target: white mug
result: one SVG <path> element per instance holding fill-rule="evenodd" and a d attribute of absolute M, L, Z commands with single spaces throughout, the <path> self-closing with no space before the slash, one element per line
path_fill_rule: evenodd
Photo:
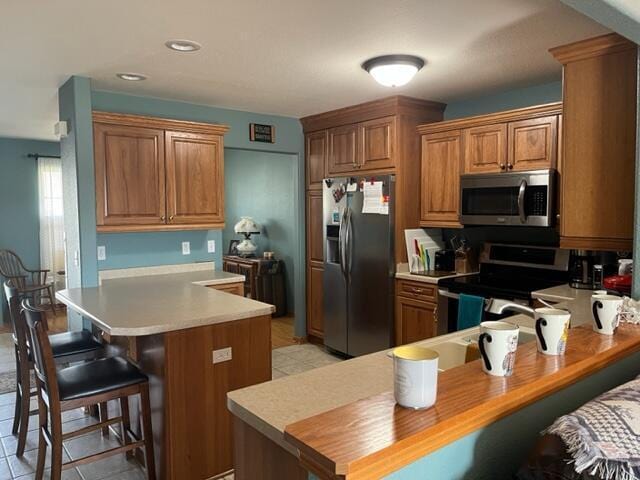
<path fill-rule="evenodd" d="M 519 327 L 510 323 L 499 321 L 485 321 L 480 324 L 479 348 L 483 362 L 482 367 L 484 372 L 494 376 L 511 376 L 515 360 L 515 354 L 518 345 Z"/>
<path fill-rule="evenodd" d="M 538 308 L 534 310 L 535 316 L 535 326 L 538 352 L 548 355 L 565 355 L 566 347 L 571 315 L 569 311 L 553 308 Z"/>
<path fill-rule="evenodd" d="M 394 394 L 396 402 L 403 407 L 418 409 L 428 408 L 435 403 L 437 393 L 438 359 L 439 355 L 436 351 L 421 347 L 412 345 L 395 348 L 390 355 L 394 360 Z"/>
<path fill-rule="evenodd" d="M 618 325 L 619 313 L 623 303 L 623 298 L 613 295 L 596 295 L 591 296 L 591 301 L 593 320 L 593 330 L 598 333 L 608 335 L 613 335 Z"/>

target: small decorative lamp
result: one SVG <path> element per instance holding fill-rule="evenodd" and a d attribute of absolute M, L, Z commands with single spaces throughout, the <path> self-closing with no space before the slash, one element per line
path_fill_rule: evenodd
<path fill-rule="evenodd" d="M 251 217 L 241 217 L 241 219 L 234 227 L 235 234 L 243 234 L 245 238 L 235 247 L 241 256 L 250 256 L 254 254 L 258 247 L 252 242 L 250 238 L 252 234 L 260 234 L 260 228 Z"/>

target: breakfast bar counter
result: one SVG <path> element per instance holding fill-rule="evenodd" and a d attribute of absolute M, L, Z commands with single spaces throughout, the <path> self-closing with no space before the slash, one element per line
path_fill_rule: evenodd
<path fill-rule="evenodd" d="M 166 480 L 204 480 L 228 473 L 233 469 L 231 416 L 226 407 L 226 392 L 271 380 L 271 317 L 274 307 L 242 296 L 217 290 L 219 285 L 242 282 L 245 277 L 213 270 L 192 272 L 107 279 L 99 287 L 68 289 L 57 292 L 57 298 L 73 310 L 88 318 L 111 346 L 110 350 L 126 355 L 149 377 L 155 455 L 158 478 Z M 130 399 L 129 409 L 134 418 L 133 427 L 139 429 L 139 406 L 136 399 Z"/>
<path fill-rule="evenodd" d="M 518 347 L 513 375 L 509 377 L 493 377 L 482 373 L 479 359 L 439 372 L 437 402 L 433 407 L 423 410 L 404 409 L 396 404 L 393 394 L 392 361 L 382 352 L 230 393 L 229 408 L 235 416 L 235 432 L 245 438 L 262 438 L 263 457 L 268 459 L 267 439 L 277 445 L 280 469 L 288 458 L 288 474 L 279 478 L 306 478 L 309 472 L 322 479 L 433 478 L 502 478 L 522 461 L 538 433 L 561 414 L 566 413 L 603 391 L 632 378 L 640 372 L 636 365 L 640 357 L 640 326 L 622 325 L 614 336 L 599 335 L 589 325 L 581 325 L 569 331 L 567 352 L 562 358 L 537 354 L 535 340 Z M 252 467 L 236 462 L 236 480 L 279 477 L 259 472 L 268 462 Z M 430 348 L 438 349 L 438 342 L 450 342 L 458 333 L 418 343 Z M 447 455 L 459 455 L 458 463 L 448 456 L 447 472 L 438 470 L 439 459 Z M 243 460 L 242 445 L 236 442 L 236 458 Z M 416 476 L 400 476 L 404 468 L 414 469 Z M 268 397 L 277 390 L 282 393 L 276 402 Z M 454 442 L 457 448 L 446 451 Z M 482 476 L 491 471 L 497 476 Z"/>

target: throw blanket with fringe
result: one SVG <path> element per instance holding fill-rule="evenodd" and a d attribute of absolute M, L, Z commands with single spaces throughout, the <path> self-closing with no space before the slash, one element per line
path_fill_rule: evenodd
<path fill-rule="evenodd" d="M 557 435 L 563 440 L 573 460 L 576 472 L 581 473 L 585 471 L 589 474 L 607 480 L 640 480 L 640 376 L 634 380 L 601 395 L 570 414 L 558 418 L 545 433 Z"/>

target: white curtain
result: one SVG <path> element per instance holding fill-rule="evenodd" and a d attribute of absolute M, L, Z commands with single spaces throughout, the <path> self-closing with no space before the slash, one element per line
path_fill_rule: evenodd
<path fill-rule="evenodd" d="M 64 288 L 64 276 L 58 276 L 57 272 L 65 269 L 64 248 L 64 228 L 62 182 L 62 166 L 60 158 L 38 157 L 39 199 L 40 231 L 40 248 L 41 268 L 50 270 L 48 281 L 53 282 L 56 289 Z"/>

